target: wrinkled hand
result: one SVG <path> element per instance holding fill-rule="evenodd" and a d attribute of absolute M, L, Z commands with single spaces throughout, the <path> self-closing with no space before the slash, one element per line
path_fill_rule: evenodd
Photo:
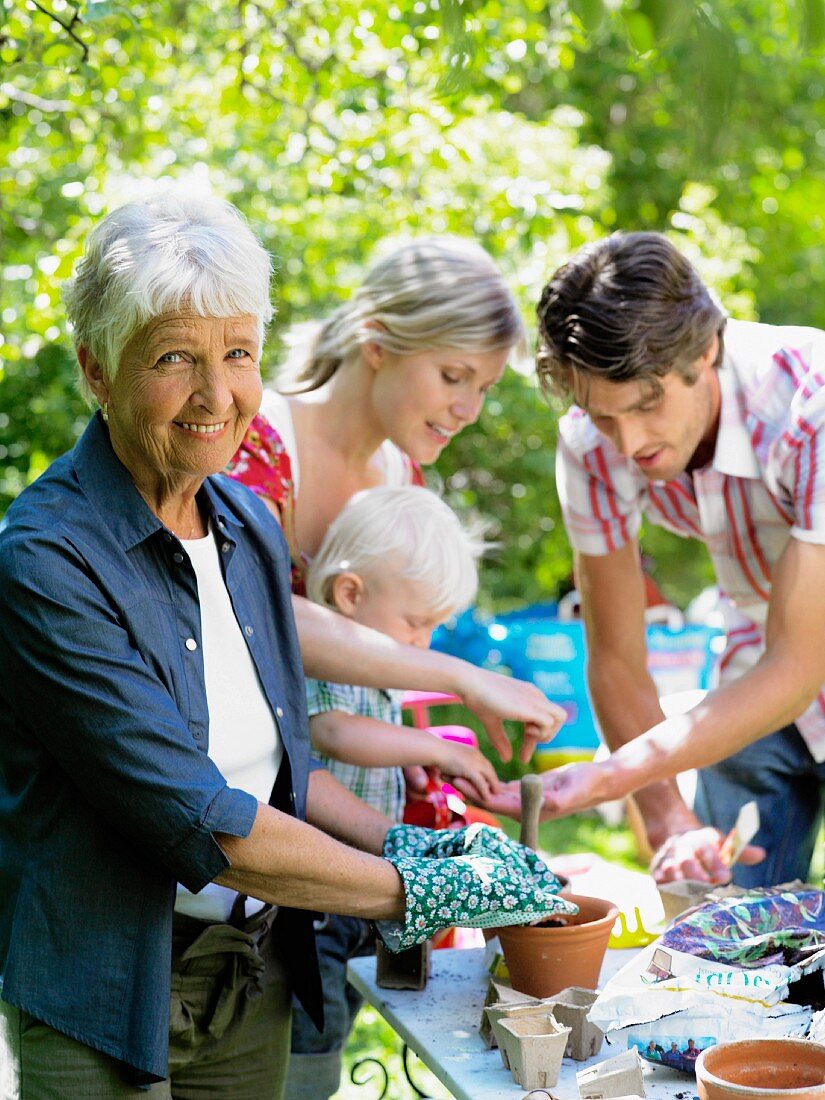
<path fill-rule="evenodd" d="M 549 701 L 535 685 L 468 665 L 468 671 L 457 691 L 467 707 L 476 713 L 483 723 L 491 742 L 504 762 L 512 758 L 512 749 L 504 729 L 503 720 L 511 720 L 523 723 L 523 734 L 519 758 L 523 763 L 529 760 L 537 744 L 552 739 L 567 719 L 567 713 L 559 706 Z"/>
<path fill-rule="evenodd" d="M 388 949 L 397 952 L 426 941 L 441 928 L 454 925 L 483 928 L 527 923 L 540 920 L 554 914 L 573 915 L 578 911 L 577 906 L 541 888 L 531 875 L 515 870 L 502 860 L 476 855 L 425 859 L 394 855 L 389 860 L 401 876 L 405 891 L 405 921 L 377 921 L 378 931 Z"/>
<path fill-rule="evenodd" d="M 605 790 L 605 772 L 602 764 L 583 763 L 566 765 L 543 773 L 541 777 L 544 793 L 540 816 L 541 820 L 557 818 L 596 806 L 612 798 Z M 506 784 L 480 804 L 484 809 L 519 820 L 521 815 L 520 781 L 515 781 Z M 463 784 L 458 780 L 455 785 L 461 792 L 466 793 Z"/>
<path fill-rule="evenodd" d="M 385 858 L 398 855 L 428 858 L 447 858 L 467 855 L 488 857 L 498 860 L 516 874 L 528 876 L 534 884 L 549 893 L 558 893 L 563 884 L 535 852 L 507 836 L 503 831 L 482 823 L 475 823 L 460 830 L 431 830 L 409 825 L 395 825 L 388 832 L 384 843 L 383 854 Z"/>
<path fill-rule="evenodd" d="M 685 879 L 720 884 L 728 883 L 731 878 L 731 869 L 721 860 L 720 851 L 725 838 L 722 833 L 710 826 L 691 830 L 668 838 L 653 855 L 650 865 L 650 872 L 656 882 L 664 883 Z M 766 857 L 765 849 L 755 845 L 747 845 L 739 855 L 738 862 L 748 865 L 758 864 Z"/>

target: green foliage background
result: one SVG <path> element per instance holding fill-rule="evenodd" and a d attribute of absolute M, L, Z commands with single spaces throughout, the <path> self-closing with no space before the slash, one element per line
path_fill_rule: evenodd
<path fill-rule="evenodd" d="M 73 441 L 88 415 L 73 387 L 72 355 L 58 296 L 89 228 L 102 213 L 144 189 L 146 180 L 181 179 L 212 188 L 238 204 L 277 259 L 277 318 L 268 349 L 268 367 L 278 363 L 285 326 L 317 315 L 356 285 L 363 265 L 385 236 L 444 231 L 477 236 L 502 265 L 532 324 L 533 305 L 546 278 L 573 249 L 616 228 L 657 228 L 674 236 L 736 316 L 825 326 L 825 254 L 821 245 L 825 194 L 823 92 L 824 0 L 559 0 L 398 0 L 394 3 L 299 0 L 142 0 L 0 0 L 0 357 L 0 510 Z M 552 481 L 556 415 L 541 401 L 529 376 L 509 373 L 478 421 L 450 446 L 437 470 L 453 500 L 491 517 L 503 551 L 485 567 L 484 598 L 496 608 L 549 597 L 565 583 L 571 566 Z M 666 591 L 683 604 L 710 578 L 706 558 L 696 547 L 652 530 L 644 537 Z"/>

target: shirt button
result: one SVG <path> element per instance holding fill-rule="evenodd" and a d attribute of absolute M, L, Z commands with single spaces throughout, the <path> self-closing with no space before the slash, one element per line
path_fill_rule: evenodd
<path fill-rule="evenodd" d="M 227 540 L 221 544 L 221 551 L 225 554 L 229 552 L 231 544 Z"/>
<path fill-rule="evenodd" d="M 276 715 L 279 719 L 283 717 L 284 713 L 283 709 L 280 707 L 276 707 L 275 711 Z"/>
<path fill-rule="evenodd" d="M 185 647 L 191 652 L 195 651 L 198 647 L 195 639 L 190 637 L 185 640 Z"/>
<path fill-rule="evenodd" d="M 244 628 L 245 634 L 249 637 L 253 636 L 254 631 L 252 625 L 246 625 Z"/>
<path fill-rule="evenodd" d="M 173 554 L 173 561 L 178 564 L 182 563 L 184 559 L 182 554 L 178 552 Z"/>

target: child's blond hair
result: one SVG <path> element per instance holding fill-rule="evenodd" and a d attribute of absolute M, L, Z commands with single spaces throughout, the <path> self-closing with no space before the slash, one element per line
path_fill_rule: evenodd
<path fill-rule="evenodd" d="M 335 609 L 331 591 L 335 577 L 345 572 L 375 576 L 386 572 L 424 584 L 431 594 L 426 610 L 448 617 L 467 607 L 475 596 L 478 584 L 477 563 L 485 548 L 480 530 L 463 526 L 455 512 L 431 490 L 417 486 L 399 487 L 380 487 L 360 492 L 351 498 L 329 528 L 307 574 L 307 595 L 315 602 Z"/>

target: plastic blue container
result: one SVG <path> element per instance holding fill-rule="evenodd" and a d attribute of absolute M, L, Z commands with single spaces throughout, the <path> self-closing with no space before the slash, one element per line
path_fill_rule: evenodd
<path fill-rule="evenodd" d="M 554 739 L 537 747 L 535 761 L 540 771 L 570 761 L 592 758 L 601 741 L 587 691 L 586 676 L 587 652 L 583 625 L 579 620 L 560 621 L 548 613 L 555 605 L 533 605 L 522 611 L 493 618 L 481 616 L 478 612 L 465 612 L 451 628 L 440 628 L 433 640 L 434 647 L 483 667 L 500 670 L 536 684 L 546 696 L 564 707 L 569 718 Z M 659 624 L 647 627 L 649 668 L 661 695 L 694 688 L 707 689 L 713 685 L 721 630 L 693 624 L 674 630 Z"/>

